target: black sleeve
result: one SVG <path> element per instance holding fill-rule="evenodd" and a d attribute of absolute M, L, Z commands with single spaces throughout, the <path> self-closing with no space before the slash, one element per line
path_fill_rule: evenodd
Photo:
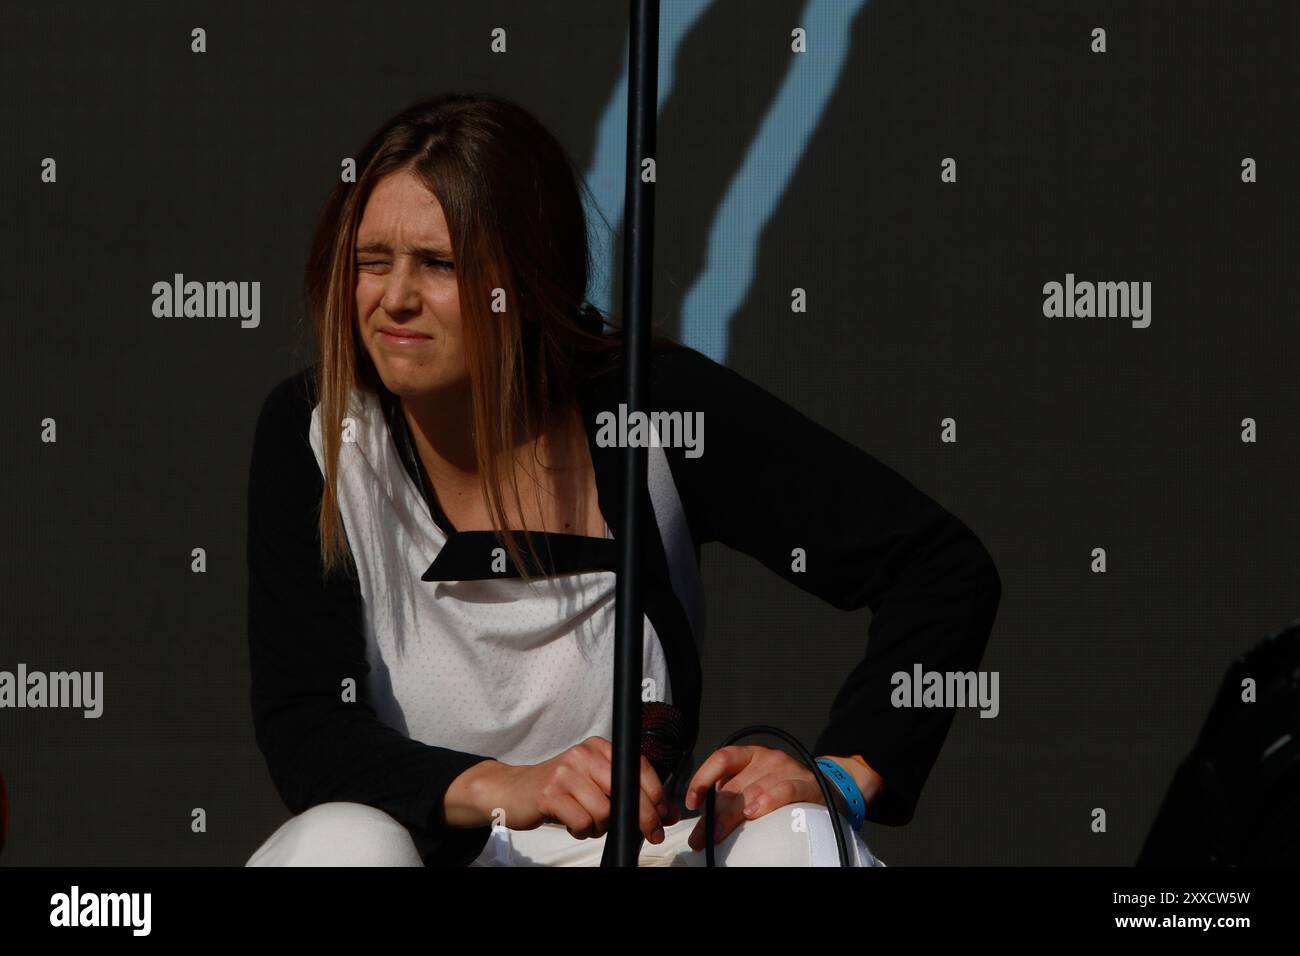
<path fill-rule="evenodd" d="M 462 771 L 488 758 L 416 742 L 380 720 L 367 700 L 363 601 L 354 569 L 323 576 L 316 520 L 324 482 L 308 437 L 313 398 L 306 372 L 280 382 L 263 403 L 256 427 L 248 491 L 247 557 L 249 574 L 248 619 L 252 707 L 257 743 L 266 759 L 274 783 L 288 809 L 295 814 L 317 804 L 335 801 L 357 802 L 383 809 L 409 829 L 426 863 L 468 864 L 485 845 L 491 827 L 451 828 L 442 820 L 442 801 L 447 787 Z M 343 679 L 355 679 L 357 702 L 343 702 Z"/>
<path fill-rule="evenodd" d="M 652 386 L 654 409 L 704 412 L 703 456 L 691 459 L 680 449 L 666 449 L 685 506 L 704 541 L 716 540 L 751 556 L 791 583 L 842 610 L 872 609 L 865 653 L 832 702 L 829 722 L 814 744 L 814 755 L 861 755 L 883 778 L 884 788 L 868 808 L 867 820 L 901 826 L 912 819 L 920 793 L 952 723 L 954 710 L 943 708 L 896 708 L 891 705 L 892 675 L 920 663 L 925 671 L 972 671 L 980 664 L 1001 597 L 1000 577 L 986 548 L 967 526 L 885 464 L 815 422 L 745 378 L 694 350 L 677 350 L 658 358 Z M 793 549 L 806 551 L 806 571 L 792 571 Z"/>

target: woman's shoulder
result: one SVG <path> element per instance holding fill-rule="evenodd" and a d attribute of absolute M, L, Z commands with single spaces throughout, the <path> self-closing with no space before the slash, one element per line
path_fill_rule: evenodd
<path fill-rule="evenodd" d="M 310 424 L 312 413 L 318 402 L 317 366 L 309 365 L 275 382 L 263 397 L 259 413 L 259 427 L 274 427 L 278 430 L 291 429 L 305 435 Z"/>
<path fill-rule="evenodd" d="M 310 364 L 277 381 L 264 395 L 263 405 L 281 410 L 298 409 L 304 406 L 311 410 L 318 401 L 318 367 L 314 364 Z"/>
<path fill-rule="evenodd" d="M 290 474 L 310 473 L 316 462 L 309 442 L 313 412 L 318 403 L 316 366 L 307 366 L 275 382 L 263 396 L 254 429 L 253 456 L 255 467 L 264 475 L 282 470 Z"/>
<path fill-rule="evenodd" d="M 655 341 L 650 354 L 650 370 L 652 397 L 656 406 L 671 402 L 683 402 L 725 389 L 737 378 L 736 373 L 699 351 L 675 340 L 665 338 Z M 601 355 L 584 384 L 587 390 L 611 398 L 622 395 L 625 386 L 622 374 L 623 353 L 621 349 L 611 349 Z"/>

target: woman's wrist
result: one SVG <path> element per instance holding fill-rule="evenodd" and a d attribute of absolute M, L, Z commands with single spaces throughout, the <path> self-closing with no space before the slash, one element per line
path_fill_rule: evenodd
<path fill-rule="evenodd" d="M 842 768 L 851 776 L 861 792 L 868 808 L 883 788 L 883 779 L 861 757 L 829 756 L 823 758 L 834 762 Z M 839 812 L 846 813 L 847 807 L 843 796 L 836 787 L 832 786 L 831 790 Z"/>
<path fill-rule="evenodd" d="M 470 828 L 488 825 L 495 822 L 494 811 L 501 804 L 497 796 L 501 780 L 513 767 L 493 759 L 487 759 L 474 764 L 456 777 L 448 787 L 444 795 L 442 806 L 444 822 L 452 828 Z"/>

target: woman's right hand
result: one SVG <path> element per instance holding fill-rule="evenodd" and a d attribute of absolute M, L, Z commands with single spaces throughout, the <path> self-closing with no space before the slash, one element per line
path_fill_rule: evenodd
<path fill-rule="evenodd" d="M 541 763 L 530 765 L 511 765 L 492 760 L 476 764 L 453 781 L 444 799 L 444 815 L 450 826 L 502 825 L 515 830 L 529 830 L 549 822 L 562 823 L 575 838 L 583 839 L 601 836 L 608 830 L 611 812 L 611 791 L 612 743 L 595 735 Z M 663 825 L 678 822 L 681 811 L 669 804 L 659 777 L 645 757 L 640 757 L 639 831 L 654 845 L 664 840 Z"/>

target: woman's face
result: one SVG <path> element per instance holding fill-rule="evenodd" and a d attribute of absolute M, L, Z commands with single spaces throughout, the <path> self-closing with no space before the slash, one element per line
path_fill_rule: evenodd
<path fill-rule="evenodd" d="M 360 336 L 386 388 L 401 397 L 414 398 L 465 386 L 469 379 L 463 341 L 457 281 L 452 260 L 450 236 L 440 203 L 415 175 L 404 169 L 382 178 L 372 190 L 359 223 L 356 250 L 357 271 L 356 300 Z"/>

